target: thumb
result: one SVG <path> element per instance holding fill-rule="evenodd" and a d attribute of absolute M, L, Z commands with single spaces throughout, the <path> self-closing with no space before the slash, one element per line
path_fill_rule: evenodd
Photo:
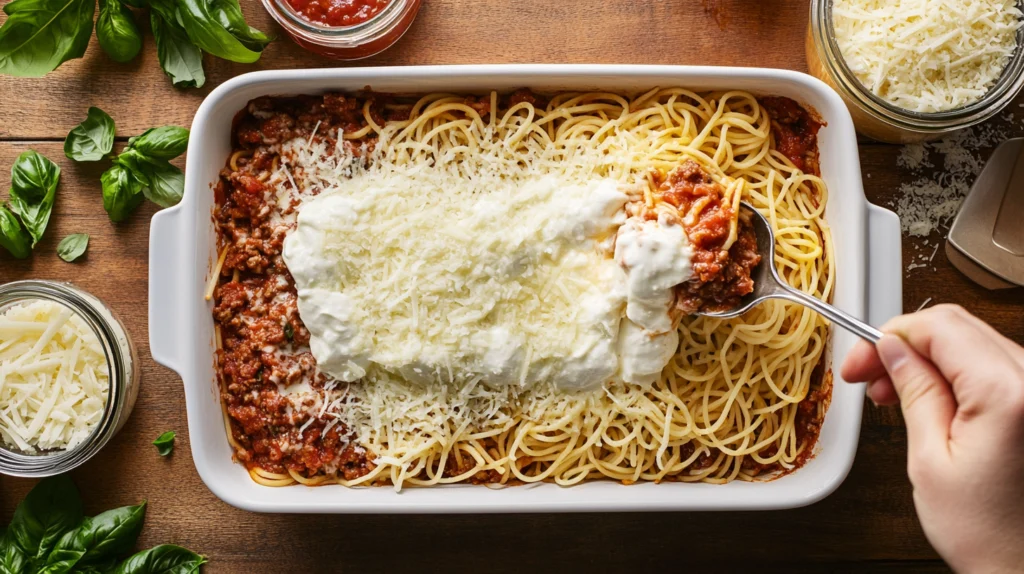
<path fill-rule="evenodd" d="M 956 402 L 950 385 L 939 372 L 934 365 L 915 351 L 908 343 L 898 336 L 887 334 L 878 341 L 876 348 L 880 358 L 888 373 L 899 398 L 908 433 L 908 444 L 910 452 L 927 453 L 947 452 L 950 426 L 956 411 Z"/>

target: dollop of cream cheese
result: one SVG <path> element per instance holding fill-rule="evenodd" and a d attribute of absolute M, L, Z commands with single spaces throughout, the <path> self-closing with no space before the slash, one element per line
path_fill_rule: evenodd
<path fill-rule="evenodd" d="M 653 333 L 665 333 L 672 329 L 672 321 L 669 315 L 669 310 L 674 300 L 673 287 L 687 281 L 692 275 L 692 251 L 682 225 L 667 222 L 664 215 L 657 220 L 644 220 L 632 218 L 619 228 L 616 243 L 615 258 L 627 272 L 627 303 L 626 316 L 639 326 Z"/>
<path fill-rule="evenodd" d="M 625 382 L 648 385 L 654 382 L 678 348 L 678 335 L 669 312 L 674 301 L 674 287 L 692 278 L 692 249 L 681 225 L 669 222 L 663 214 L 658 220 L 630 219 L 618 229 L 614 258 L 625 271 L 627 300 L 626 316 L 621 325 L 618 344 L 618 353 L 621 361 L 619 375 Z"/>

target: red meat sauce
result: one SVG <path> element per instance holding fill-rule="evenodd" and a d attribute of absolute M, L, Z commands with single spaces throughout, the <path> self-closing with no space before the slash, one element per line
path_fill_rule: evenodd
<path fill-rule="evenodd" d="M 274 223 L 272 214 L 294 213 L 298 206 L 297 197 L 288 205 L 269 204 L 266 181 L 279 157 L 276 146 L 295 138 L 312 138 L 334 150 L 339 133 L 356 133 L 367 125 L 363 106 L 377 125 L 408 119 L 414 99 L 368 92 L 354 95 L 329 93 L 319 96 L 256 98 L 234 117 L 232 134 L 235 168 L 228 163 L 214 189 L 216 206 L 213 215 L 218 232 L 220 249 L 227 248 L 214 296 L 214 318 L 220 330 L 221 347 L 217 355 L 217 371 L 238 460 L 247 466 L 281 474 L 290 470 L 307 477 L 336 473 L 350 480 L 366 475 L 375 467 L 368 452 L 349 443 L 346 427 L 338 423 L 324 435 L 325 421 L 315 420 L 301 432 L 309 417 L 278 389 L 304 381 L 319 393 L 327 383 L 308 348 L 310 334 L 298 316 L 296 287 L 282 257 L 283 242 L 291 224 Z M 506 107 L 523 101 L 546 106 L 546 101 L 524 89 L 502 97 L 498 106 Z M 343 144 L 355 155 L 374 148 L 375 137 L 369 136 Z M 464 102 L 482 114 L 490 113 L 490 99 L 468 96 Z M 471 482 L 496 482 L 501 478 L 497 472 L 481 472 Z M 451 460 L 444 473 L 454 475 L 466 472 Z M 302 192 L 314 195 L 320 191 L 313 189 Z"/>
<path fill-rule="evenodd" d="M 735 210 L 726 200 L 723 188 L 694 160 L 686 160 L 667 175 L 655 174 L 655 181 L 660 198 L 678 210 L 693 253 L 691 258 L 693 278 L 676 288 L 676 307 L 682 314 L 691 314 L 701 311 L 718 311 L 737 307 L 742 297 L 754 290 L 751 272 L 760 261 L 754 233 L 748 221 L 740 217 L 736 241 L 726 250 L 732 223 L 737 217 Z"/>
<path fill-rule="evenodd" d="M 761 104 L 767 112 L 772 121 L 772 131 L 775 138 L 776 149 L 790 160 L 796 168 L 813 175 L 820 175 L 820 167 L 817 140 L 817 133 L 825 124 L 792 99 L 774 96 L 760 98 Z"/>
<path fill-rule="evenodd" d="M 214 318 L 220 330 L 221 348 L 217 353 L 217 373 L 236 451 L 235 457 L 249 469 L 258 468 L 277 473 L 292 471 L 307 477 L 333 473 L 350 480 L 366 475 L 375 468 L 371 454 L 350 442 L 347 428 L 337 423 L 324 435 L 325 421 L 308 421 L 309 415 L 280 393 L 280 387 L 305 382 L 319 393 L 327 383 L 308 348 L 310 334 L 298 316 L 296 287 L 282 257 L 283 240 L 291 225 L 273 224 L 271 213 L 294 213 L 299 200 L 283 206 L 268 204 L 266 180 L 278 155 L 275 146 L 295 138 L 312 138 L 334 150 L 338 134 L 356 132 L 365 127 L 364 105 L 375 124 L 406 120 L 415 99 L 370 93 L 257 98 L 234 117 L 232 134 L 236 168 L 225 167 L 214 189 L 216 206 L 213 214 L 221 247 L 227 250 L 214 296 Z M 687 313 L 713 306 L 728 306 L 752 288 L 750 272 L 759 262 L 752 230 L 741 222 L 739 237 L 730 250 L 722 251 L 734 210 L 723 201 L 723 190 L 692 160 L 656 181 L 663 198 L 684 213 L 697 201 L 709 200 L 696 222 L 685 228 L 695 251 L 693 266 L 697 280 L 679 288 L 677 307 Z M 821 423 L 819 403 L 827 402 L 831 390 L 820 382 L 831 374 L 816 371 L 812 394 L 800 404 L 797 418 L 798 436 L 809 454 Z M 502 96 L 497 103 L 502 110 L 525 102 L 543 109 L 548 100 L 526 89 Z M 463 102 L 482 116 L 491 112 L 490 98 L 469 96 Z M 376 141 L 373 135 L 344 143 L 353 154 L 372 149 Z M 499 482 L 501 474 L 487 470 L 470 479 L 473 484 Z M 813 132 L 800 152 L 805 159 L 818 156 Z M 772 123 L 778 141 L 781 126 L 810 125 L 796 113 L 796 123 Z M 450 458 L 443 474 L 450 476 L 466 472 Z M 706 468 L 715 458 L 702 454 L 692 468 Z M 757 471 L 748 459 L 743 468 Z M 319 189 L 303 191 L 315 196 Z"/>
<path fill-rule="evenodd" d="M 236 448 L 236 458 L 247 466 L 283 474 L 288 469 L 308 477 L 323 473 L 336 473 L 350 480 L 366 474 L 374 467 L 364 451 L 349 443 L 344 426 L 338 424 L 324 434 L 325 422 L 318 420 L 299 430 L 309 420 L 303 404 L 295 404 L 278 390 L 303 381 L 319 393 L 327 381 L 316 369 L 316 362 L 308 348 L 310 334 L 298 316 L 296 287 L 282 257 L 283 240 L 290 225 L 273 221 L 272 214 L 294 212 L 299 199 L 285 206 L 268 204 L 267 179 L 278 157 L 275 145 L 299 137 L 313 137 L 333 150 L 339 133 L 359 130 L 366 124 L 362 109 L 367 100 L 372 104 L 371 116 L 385 121 L 384 99 L 329 94 L 317 97 L 261 98 L 253 101 L 235 117 L 233 131 L 235 169 L 225 167 L 215 188 L 216 207 L 213 216 L 218 230 L 220 247 L 227 249 L 215 294 L 214 318 L 220 329 L 221 345 L 217 359 L 221 391 Z M 373 144 L 372 139 L 352 143 L 349 149 L 357 154 L 361 143 Z"/>

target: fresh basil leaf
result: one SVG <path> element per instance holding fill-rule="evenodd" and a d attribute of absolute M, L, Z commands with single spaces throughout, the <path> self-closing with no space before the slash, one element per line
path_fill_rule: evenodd
<path fill-rule="evenodd" d="M 144 198 L 141 192 L 143 184 L 139 181 L 126 169 L 120 165 L 116 164 L 101 175 L 102 192 L 104 208 L 107 212 L 110 219 L 116 222 L 123 221 L 140 205 Z"/>
<path fill-rule="evenodd" d="M 60 169 L 52 161 L 31 149 L 19 155 L 12 167 L 12 188 L 20 194 L 26 201 L 37 202 L 43 199 L 51 187 L 55 187 L 60 174 Z"/>
<path fill-rule="evenodd" d="M 161 16 L 154 8 L 151 14 L 151 22 L 158 53 L 158 57 L 161 67 L 167 76 L 171 79 L 174 86 L 179 88 L 202 87 L 205 82 L 205 74 L 203 68 L 201 51 L 189 38 L 185 30 L 172 20 L 168 20 Z"/>
<path fill-rule="evenodd" d="M 3 10 L 9 17 L 0 29 L 0 73 L 24 77 L 40 77 L 53 70 L 69 59 L 80 58 L 85 53 L 92 31 L 96 0 L 14 0 L 4 6 Z"/>
<path fill-rule="evenodd" d="M 186 151 L 189 138 L 189 130 L 178 126 L 164 126 L 149 129 L 139 136 L 130 138 L 128 143 L 129 147 L 135 149 L 152 158 L 165 159 L 173 159 Z"/>
<path fill-rule="evenodd" d="M 8 537 L 5 535 L 0 538 L 0 574 L 28 574 L 32 571 L 30 562 L 21 549 Z"/>
<path fill-rule="evenodd" d="M 139 0 L 145 2 L 150 9 L 152 13 L 157 14 L 167 22 L 175 24 L 180 28 L 182 25 L 182 21 L 178 14 L 178 0 Z"/>
<path fill-rule="evenodd" d="M 42 572 L 46 574 L 57 574 L 70 571 L 79 562 L 86 564 L 122 555 L 133 547 L 142 529 L 146 508 L 146 502 L 136 506 L 128 506 L 106 511 L 94 517 L 84 519 L 76 529 L 62 536 L 53 550 L 47 558 L 46 565 Z"/>
<path fill-rule="evenodd" d="M 142 184 L 142 193 L 146 198 L 163 207 L 171 207 L 180 202 L 184 191 L 184 176 L 181 170 L 162 159 L 152 159 L 135 148 L 128 148 L 117 157 L 115 161 L 129 171 L 133 177 Z"/>
<path fill-rule="evenodd" d="M 63 534 L 73 530 L 83 518 L 82 506 L 77 489 L 71 480 L 65 474 L 44 479 L 34 487 L 16 509 L 6 534 L 25 554 L 29 558 L 44 558 Z"/>
<path fill-rule="evenodd" d="M 93 564 L 79 564 L 72 570 L 72 574 L 112 574 L 116 569 L 119 563 L 117 559 L 112 558 Z"/>
<path fill-rule="evenodd" d="M 178 14 L 182 24 L 193 43 L 203 50 L 219 58 L 241 63 L 252 63 L 258 60 L 261 52 L 249 49 L 230 32 L 219 23 L 210 0 L 178 0 Z"/>
<path fill-rule="evenodd" d="M 15 258 L 22 259 L 27 258 L 31 253 L 31 237 L 22 227 L 14 213 L 4 205 L 0 205 L 0 245 L 9 251 Z"/>
<path fill-rule="evenodd" d="M 168 456 L 173 450 L 176 433 L 172 430 L 161 434 L 152 444 L 156 446 L 160 456 Z"/>
<path fill-rule="evenodd" d="M 184 173 L 178 168 L 170 164 L 165 160 L 155 160 L 144 169 L 150 184 L 142 189 L 143 193 L 146 198 L 164 208 L 172 207 L 181 201 L 184 191 Z"/>
<path fill-rule="evenodd" d="M 112 151 L 115 137 L 115 124 L 111 117 L 102 110 L 95 107 L 90 107 L 86 119 L 72 130 L 65 139 L 64 152 L 68 158 L 77 161 L 98 161 Z"/>
<path fill-rule="evenodd" d="M 207 561 L 205 557 L 179 546 L 167 544 L 155 547 L 138 553 L 130 557 L 120 565 L 114 574 L 191 574 L 199 572 L 201 565 Z"/>
<path fill-rule="evenodd" d="M 262 32 L 248 25 L 241 10 L 238 0 L 209 0 L 210 8 L 217 21 L 247 48 L 254 51 L 261 51 L 273 40 Z"/>
<path fill-rule="evenodd" d="M 131 11 L 118 0 L 100 0 L 100 11 L 96 23 L 96 35 L 101 48 L 114 60 L 118 62 L 126 62 L 131 60 L 140 52 L 142 45 L 142 36 L 136 24 Z"/>
<path fill-rule="evenodd" d="M 38 243 L 46 229 L 53 206 L 61 170 L 55 163 L 30 149 L 19 156 L 12 167 L 10 196 L 12 209 L 19 217 L 32 238 L 32 247 Z"/>
<path fill-rule="evenodd" d="M 77 529 L 65 533 L 61 536 L 54 548 L 46 557 L 44 566 L 38 570 L 38 574 L 64 574 L 70 572 L 85 554 L 85 548 L 76 548 L 74 542 L 78 534 Z"/>
<path fill-rule="evenodd" d="M 58 256 L 66 262 L 73 262 L 85 253 L 89 242 L 89 234 L 79 233 L 66 236 L 59 244 L 57 250 Z"/>

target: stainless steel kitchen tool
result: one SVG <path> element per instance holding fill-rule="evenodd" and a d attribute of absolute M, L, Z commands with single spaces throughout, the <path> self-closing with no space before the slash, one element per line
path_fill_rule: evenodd
<path fill-rule="evenodd" d="M 790 286 L 780 277 L 774 264 L 775 244 L 773 232 L 767 219 L 749 204 L 741 203 L 741 210 L 748 215 L 753 226 L 761 260 L 751 274 L 754 281 L 754 290 L 745 296 L 737 307 L 723 312 L 697 313 L 704 316 L 719 318 L 729 318 L 738 316 L 769 299 L 783 299 L 809 307 L 832 321 L 836 324 L 873 343 L 877 342 L 883 334 L 877 329 L 829 304 Z"/>
<path fill-rule="evenodd" d="M 998 289 L 1024 286 L 1024 137 L 1006 141 L 995 150 L 964 201 L 951 227 L 946 246 L 946 252 L 950 262 L 971 279 L 989 289 Z"/>

